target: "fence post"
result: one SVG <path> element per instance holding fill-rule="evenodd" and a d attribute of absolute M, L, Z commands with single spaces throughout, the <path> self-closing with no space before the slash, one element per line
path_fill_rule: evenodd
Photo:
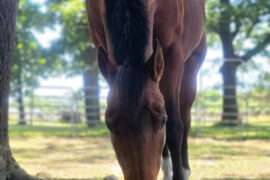
<path fill-rule="evenodd" d="M 30 106 L 31 110 L 30 111 L 30 125 L 33 125 L 33 120 L 34 106 L 34 88 L 35 87 L 31 86 L 31 101 Z"/>
<path fill-rule="evenodd" d="M 79 98 L 78 96 L 75 92 L 74 95 L 74 109 L 73 122 L 75 129 L 75 136 L 78 136 L 78 127 L 79 119 L 75 119 L 78 118 L 81 118 L 77 116 L 79 116 L 79 108 L 78 110 L 79 106 L 78 104 Z"/>
<path fill-rule="evenodd" d="M 71 113 L 71 136 L 75 136 L 77 135 L 75 126 L 76 110 L 77 106 L 76 108 L 76 102 L 77 100 L 75 92 L 72 90 L 72 98 Z"/>

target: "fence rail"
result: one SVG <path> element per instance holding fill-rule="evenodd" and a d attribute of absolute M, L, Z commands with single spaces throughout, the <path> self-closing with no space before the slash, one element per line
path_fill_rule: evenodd
<path fill-rule="evenodd" d="M 27 123 L 34 125 L 37 122 L 53 122 L 66 121 L 72 124 L 76 128 L 76 123 L 85 123 L 88 116 L 99 116 L 103 120 L 106 106 L 106 95 L 92 96 L 83 96 L 84 89 L 76 91 L 68 87 L 59 87 L 51 86 L 49 87 L 40 87 L 38 90 L 63 91 L 63 93 L 51 94 L 46 95 L 37 93 L 36 89 L 26 88 L 28 92 L 24 97 L 24 103 L 23 107 L 24 111 L 20 112 L 20 105 L 15 97 L 11 96 L 10 99 L 10 120 L 18 122 L 23 116 Z M 222 114 L 223 107 L 221 94 L 210 94 L 199 92 L 198 94 L 192 110 L 192 118 L 196 129 L 199 129 L 205 125 L 205 123 L 216 123 L 221 121 L 223 115 L 236 115 L 236 113 L 227 112 Z M 260 123 L 260 121 L 269 122 L 270 125 L 270 96 L 261 96 L 239 95 L 238 94 L 237 99 L 239 106 L 238 119 L 235 123 L 242 125 L 246 125 L 260 116 L 256 123 Z M 99 99 L 98 104 L 94 105 L 85 105 L 85 98 L 92 100 L 95 99 Z M 87 122 L 91 124 L 99 123 L 99 120 Z M 231 120 L 223 120 L 222 123 L 231 123 Z M 96 89 L 96 87 L 90 87 L 86 90 L 92 89 Z M 230 105 L 226 105 L 225 108 L 234 107 Z M 234 97 L 228 96 L 227 98 L 236 98 Z M 86 112 L 86 108 L 91 111 Z"/>

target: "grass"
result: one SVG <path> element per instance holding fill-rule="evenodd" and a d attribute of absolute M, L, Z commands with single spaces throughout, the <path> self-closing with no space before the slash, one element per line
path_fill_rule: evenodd
<path fill-rule="evenodd" d="M 52 137 L 50 136 L 57 137 L 75 137 L 73 136 L 80 137 L 109 137 L 109 132 L 105 124 L 103 123 L 96 125 L 95 128 L 91 128 L 91 129 L 87 128 L 84 124 L 78 124 L 72 125 L 72 124 L 56 122 L 50 123 L 46 122 L 40 123 L 36 123 L 33 125 L 19 125 L 15 122 L 11 122 L 10 124 L 9 122 L 9 136 L 12 137 Z"/>
<path fill-rule="evenodd" d="M 195 139 L 191 138 L 189 144 L 190 150 L 189 150 L 191 165 L 194 175 L 192 179 L 258 179 L 269 179 L 270 175 L 270 156 L 269 151 L 270 145 L 269 140 L 265 140 L 231 141 L 220 140 L 210 139 Z"/>
<path fill-rule="evenodd" d="M 27 137 L 21 138 L 17 137 L 15 138 L 11 138 L 11 144 L 13 155 L 22 167 L 28 171 L 31 175 L 38 175 L 42 177 L 55 178 L 84 178 L 101 179 L 106 176 L 112 174 L 121 174 L 121 170 L 118 166 L 109 138 L 78 138 L 56 137 Z"/>
<path fill-rule="evenodd" d="M 66 123 L 55 122 L 51 123 L 46 122 L 40 123 L 36 123 L 33 125 L 19 125 L 15 122 L 9 122 L 9 133 L 10 137 L 46 137 L 50 136 L 59 137 L 109 137 L 109 132 L 105 124 L 103 123 L 96 125 L 95 128 L 88 128 L 83 124 L 77 124 L 73 125 Z M 251 123 L 238 126 L 221 126 L 220 124 L 210 123 L 199 124 L 193 123 L 190 132 L 190 137 L 211 138 L 225 140 L 232 140 L 255 139 L 270 139 L 270 120 L 258 123 L 253 121 Z"/>
<path fill-rule="evenodd" d="M 191 128 L 190 135 L 191 137 L 210 138 L 225 140 L 234 140 L 255 139 L 269 139 L 270 137 L 270 121 L 269 124 L 256 124 L 252 123 L 248 124 L 244 124 L 239 126 L 222 126 L 219 124 L 208 123 L 204 125 L 196 127 L 197 126 L 193 126 L 193 128 Z"/>
<path fill-rule="evenodd" d="M 14 156 L 21 166 L 27 170 L 31 175 L 42 175 L 51 178 L 62 178 L 101 179 L 106 176 L 113 174 L 123 180 L 123 177 L 115 157 L 109 138 L 89 138 L 91 137 L 81 138 L 51 137 L 21 137 L 11 138 L 11 145 Z M 232 141 L 209 139 L 211 138 L 189 138 L 189 153 L 192 172 L 192 180 L 207 179 L 266 179 L 270 177 L 270 140 L 264 140 Z"/>
<path fill-rule="evenodd" d="M 112 174 L 116 175 L 119 179 L 123 179 L 122 173 L 115 157 L 113 149 L 110 142 L 109 135 L 106 125 L 102 123 L 92 129 L 88 129 L 82 124 L 76 125 L 74 130 L 71 125 L 62 123 L 37 123 L 32 126 L 30 125 L 22 126 L 15 123 L 11 122 L 9 126 L 10 140 L 12 150 L 14 156 L 21 166 L 31 174 L 46 177 L 55 178 L 100 179 Z M 191 180 L 203 179 L 208 180 L 233 180 L 252 179 L 256 180 L 265 179 L 270 179 L 270 124 L 266 122 L 264 123 L 252 122 L 249 124 L 238 127 L 226 126 L 210 123 L 205 123 L 204 125 L 192 124 L 189 141 L 189 154 L 192 173 Z"/>

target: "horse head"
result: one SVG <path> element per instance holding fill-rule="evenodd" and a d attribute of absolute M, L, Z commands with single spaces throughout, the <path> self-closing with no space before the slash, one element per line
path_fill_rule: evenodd
<path fill-rule="evenodd" d="M 164 63 L 162 49 L 158 41 L 157 41 L 150 59 L 141 66 L 126 65 L 118 66 L 112 63 L 108 60 L 108 56 L 102 48 L 99 49 L 98 57 L 99 65 L 101 72 L 110 86 L 107 102 L 107 108 L 105 116 L 105 120 L 111 135 L 111 139 L 116 155 L 125 177 L 128 180 L 152 180 L 156 179 L 160 168 L 161 156 L 165 142 L 166 132 L 166 127 L 167 116 L 163 96 L 159 88 L 159 82 L 163 73 Z"/>

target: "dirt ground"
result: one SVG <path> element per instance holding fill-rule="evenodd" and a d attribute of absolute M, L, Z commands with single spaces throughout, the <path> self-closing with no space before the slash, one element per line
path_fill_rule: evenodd
<path fill-rule="evenodd" d="M 14 157 L 25 170 L 32 175 L 37 175 L 41 177 L 75 179 L 101 179 L 109 175 L 114 175 L 123 180 L 122 173 L 114 154 L 109 138 L 72 138 L 50 137 L 12 137 L 10 141 Z M 270 179 L 270 140 L 254 140 L 236 141 L 218 140 L 207 138 L 189 138 L 189 155 L 192 172 L 191 179 L 196 180 L 205 179 L 209 180 L 220 179 Z M 159 177 L 163 176 L 161 172 Z"/>

